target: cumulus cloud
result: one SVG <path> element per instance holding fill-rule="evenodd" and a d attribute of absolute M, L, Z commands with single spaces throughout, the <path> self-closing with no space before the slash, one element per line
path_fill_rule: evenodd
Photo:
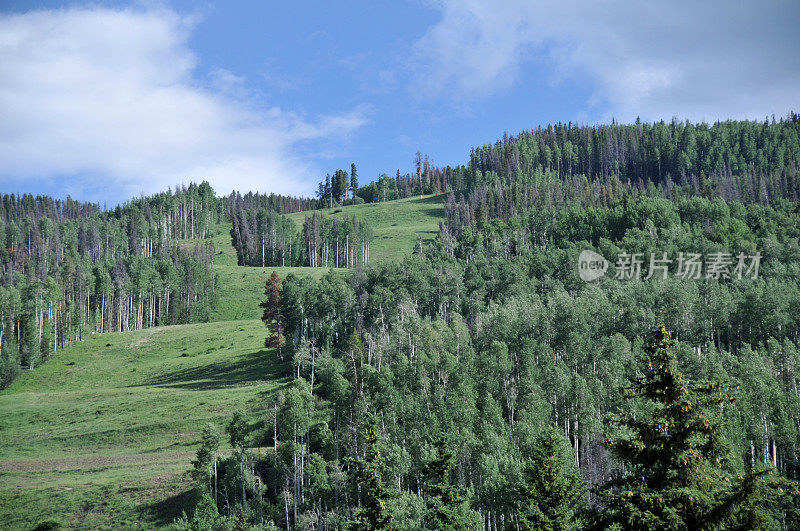
<path fill-rule="evenodd" d="M 536 61 L 548 77 L 541 81 L 556 85 L 571 80 L 588 80 L 594 93 L 584 105 L 589 114 L 608 119 L 611 115 L 628 120 L 640 116 L 647 119 L 669 119 L 674 116 L 696 120 L 726 118 L 761 118 L 770 113 L 782 115 L 800 105 L 800 41 L 795 30 L 800 19 L 800 4 L 794 1 L 760 2 L 689 2 L 563 0 L 558 2 L 531 2 L 523 0 L 442 0 L 435 3 L 443 17 L 415 44 L 416 91 L 438 97 L 474 100 L 504 92 L 521 81 L 524 66 Z"/>
<path fill-rule="evenodd" d="M 0 16 L 0 186 L 7 188 L 35 181 L 63 183 L 62 190 L 83 197 L 99 197 L 98 188 L 113 192 L 122 199 L 140 192 L 151 193 L 181 182 L 208 180 L 219 194 L 238 190 L 267 190 L 282 193 L 311 192 L 315 171 L 300 153 L 309 150 L 307 144 L 343 138 L 366 123 L 364 109 L 359 108 L 337 115 L 308 118 L 280 108 L 264 106 L 263 99 L 247 92 L 244 78 L 223 69 L 214 69 L 206 76 L 197 75 L 195 57 L 187 45 L 193 21 L 168 10 L 69 9 Z"/>

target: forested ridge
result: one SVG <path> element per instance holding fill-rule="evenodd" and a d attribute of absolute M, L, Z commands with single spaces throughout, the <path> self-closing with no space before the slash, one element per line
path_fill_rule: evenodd
<path fill-rule="evenodd" d="M 472 149 L 466 165 L 440 167 L 418 152 L 412 173 L 387 175 L 361 186 L 355 165 L 325 177 L 315 199 L 252 193 L 217 198 L 207 183 L 134 200 L 110 211 L 97 205 L 43 198 L 3 196 L 0 348 L 4 383 L 86 334 L 208 320 L 216 289 L 211 227 L 228 222 L 238 265 L 264 269 L 264 349 L 255 353 L 290 383 L 247 402 L 225 424 L 204 426 L 191 470 L 192 494 L 175 526 L 188 529 L 568 529 L 572 528 L 789 529 L 800 527 L 800 213 L 800 117 L 793 113 L 779 120 L 579 126 L 556 123 Z M 344 207 L 439 193 L 444 213 L 434 242 L 417 241 L 413 253 L 398 261 L 370 261 L 371 227 Z M 603 275 L 589 283 L 580 277 L 579 256 L 587 249 L 609 261 Z M 313 276 L 291 269 L 282 279 L 271 267 L 349 268 Z M 697 276 L 682 269 L 688 256 L 696 256 Z M 303 223 L 287 215 L 304 211 Z"/>
<path fill-rule="evenodd" d="M 225 428 L 236 454 L 228 459 L 208 450 L 219 437 L 209 425 L 195 465 L 197 508 L 180 525 L 222 525 L 229 519 L 285 528 L 516 529 L 609 528 L 793 528 L 800 525 L 798 446 L 800 439 L 800 211 L 796 198 L 798 116 L 777 122 L 726 122 L 710 126 L 679 123 L 588 128 L 552 127 L 473 151 L 471 165 L 450 172 L 439 238 L 399 263 L 382 262 L 316 281 L 292 274 L 267 282 L 267 345 L 285 340 L 280 356 L 291 358 L 292 385 L 262 406 L 257 422 L 244 429 L 238 416 Z M 555 146 L 570 131 L 574 138 L 602 139 L 587 146 L 640 145 L 570 165 L 527 152 L 524 143 Z M 599 281 L 586 282 L 579 277 L 578 255 L 587 248 L 609 259 L 609 269 Z M 686 165 L 683 147 L 649 159 L 643 154 L 661 142 L 678 145 L 693 133 L 708 136 Z M 618 256 L 644 256 L 639 276 L 627 279 Z M 680 253 L 701 256 L 697 275 L 680 275 Z M 734 272 L 738 256 L 759 259 L 759 269 Z M 723 275 L 706 258 L 730 256 Z M 519 164 L 505 164 L 499 154 L 520 151 Z M 670 258 L 656 276 L 651 256 Z M 749 134 L 755 134 L 755 159 L 744 148 Z"/>
<path fill-rule="evenodd" d="M 219 221 L 221 212 L 211 187 L 205 183 L 130 201 L 110 211 L 103 210 L 97 205 L 78 203 L 69 199 L 63 202 L 44 197 L 3 195 L 0 216 L 0 271 L 0 378 L 4 387 L 19 374 L 21 366 L 31 370 L 54 355 L 56 351 L 88 334 L 139 329 L 153 326 L 204 321 L 214 304 L 213 247 L 209 241 L 203 243 L 211 226 Z M 200 243 L 188 245 L 179 242 L 185 239 L 197 239 Z"/>

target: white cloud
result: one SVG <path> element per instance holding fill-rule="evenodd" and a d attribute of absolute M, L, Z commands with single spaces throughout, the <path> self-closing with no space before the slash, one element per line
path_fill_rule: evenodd
<path fill-rule="evenodd" d="M 761 118 L 770 113 L 781 115 L 800 106 L 800 41 L 795 30 L 800 19 L 800 4 L 793 1 L 771 2 L 699 2 L 679 1 L 604 2 L 564 0 L 549 3 L 520 0 L 444 0 L 434 3 L 443 16 L 416 44 L 415 64 L 417 76 L 413 90 L 422 94 L 470 101 L 504 92 L 521 81 L 524 66 L 535 60 L 548 73 L 547 84 L 588 79 L 594 91 L 584 110 L 607 119 L 612 115 L 629 121 L 639 115 L 647 119 L 669 119 L 675 115 L 696 120 L 726 118 Z"/>
<path fill-rule="evenodd" d="M 246 92 L 244 79 L 223 69 L 212 70 L 204 82 L 195 71 L 196 60 L 187 44 L 193 21 L 166 10 L 69 9 L 0 16 L 0 187 L 34 181 L 63 182 L 65 191 L 91 198 L 99 187 L 127 195 L 155 192 L 180 182 L 209 180 L 219 194 L 235 189 L 272 191 L 282 193 L 311 192 L 316 171 L 299 155 L 309 141 L 321 142 L 344 137 L 365 124 L 364 110 L 359 108 L 336 116 L 322 116 L 312 121 L 278 107 L 265 108 L 257 95 Z"/>

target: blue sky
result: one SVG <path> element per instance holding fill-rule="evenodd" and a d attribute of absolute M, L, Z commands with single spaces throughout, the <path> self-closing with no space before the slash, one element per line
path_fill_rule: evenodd
<path fill-rule="evenodd" d="M 557 4 L 502 0 L 493 2 L 463 1 L 278 2 L 268 1 L 216 2 L 6 2 L 0 8 L 0 191 L 64 195 L 112 204 L 188 181 L 209 180 L 218 193 L 252 190 L 311 195 L 323 174 L 356 162 L 363 183 L 385 172 L 410 171 L 415 151 L 427 153 L 437 165 L 465 163 L 471 146 L 492 142 L 503 135 L 557 121 L 586 123 L 643 120 L 756 118 L 800 109 L 800 41 L 795 34 L 800 14 L 797 2 L 637 2 L 562 1 Z"/>

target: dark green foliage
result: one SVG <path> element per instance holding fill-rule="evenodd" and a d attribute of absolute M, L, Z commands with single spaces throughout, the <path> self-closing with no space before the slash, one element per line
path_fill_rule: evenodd
<path fill-rule="evenodd" d="M 389 504 L 390 494 L 383 485 L 384 461 L 379 448 L 378 421 L 375 416 L 371 416 L 364 429 L 363 433 L 365 448 L 365 457 L 354 461 L 355 479 L 357 483 L 361 488 L 364 501 L 361 509 L 357 510 L 354 515 L 356 528 L 366 530 L 391 529 L 393 517 Z"/>
<path fill-rule="evenodd" d="M 434 458 L 428 465 L 427 470 L 428 482 L 426 486 L 426 509 L 425 524 L 428 529 L 452 530 L 475 529 L 480 528 L 480 516 L 469 508 L 468 504 L 459 493 L 457 487 L 451 483 L 452 470 L 456 459 L 454 452 L 448 442 L 447 436 L 443 434 L 436 443 L 436 454 Z"/>
<path fill-rule="evenodd" d="M 586 485 L 577 470 L 564 463 L 564 451 L 565 441 L 563 435 L 552 429 L 548 429 L 537 438 L 532 457 L 524 463 L 520 485 L 518 491 L 518 510 L 520 529 L 531 530 L 560 530 L 581 527 L 578 517 L 585 507 Z"/>
<path fill-rule="evenodd" d="M 693 382 L 686 380 L 676 366 L 675 346 L 663 324 L 653 332 L 653 339 L 646 349 L 644 376 L 635 380 L 631 389 L 631 399 L 644 401 L 643 407 L 610 417 L 609 422 L 619 430 L 604 441 L 612 454 L 629 467 L 625 475 L 610 482 L 603 490 L 606 506 L 600 518 L 604 526 L 613 523 L 632 529 L 644 527 L 666 529 L 761 528 L 767 523 L 781 490 L 787 487 L 784 481 L 773 479 L 769 470 L 755 471 L 738 478 L 725 469 L 725 462 L 730 450 L 723 436 L 722 405 L 734 403 L 733 391 L 726 384 L 715 382 Z"/>
<path fill-rule="evenodd" d="M 355 195 L 358 189 L 358 181 L 356 165 L 357 164 L 353 163 L 351 165 L 350 179 L 349 184 L 349 188 L 352 194 L 352 197 L 355 198 Z"/>

